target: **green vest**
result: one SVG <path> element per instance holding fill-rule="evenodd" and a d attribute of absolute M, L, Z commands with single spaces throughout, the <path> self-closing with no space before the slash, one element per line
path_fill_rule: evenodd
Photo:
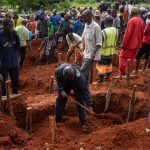
<path fill-rule="evenodd" d="M 103 56 L 111 56 L 115 54 L 116 47 L 117 43 L 118 35 L 118 29 L 114 27 L 108 27 L 103 30 L 102 31 L 103 40 L 103 44 L 101 52 L 102 57 Z"/>

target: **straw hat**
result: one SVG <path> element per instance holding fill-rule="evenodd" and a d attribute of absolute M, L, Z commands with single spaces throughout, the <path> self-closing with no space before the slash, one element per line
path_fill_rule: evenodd
<path fill-rule="evenodd" d="M 141 10 L 137 7 L 133 7 L 131 11 L 132 14 L 138 14 L 140 11 Z"/>

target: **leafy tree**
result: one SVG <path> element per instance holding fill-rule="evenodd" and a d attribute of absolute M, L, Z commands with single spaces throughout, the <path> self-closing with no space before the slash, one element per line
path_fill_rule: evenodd
<path fill-rule="evenodd" d="M 16 9 L 18 6 L 19 11 L 23 9 L 26 10 L 32 7 L 33 8 L 39 5 L 39 0 L 3 0 L 4 5 L 7 5 L 11 7 L 12 8 Z"/>

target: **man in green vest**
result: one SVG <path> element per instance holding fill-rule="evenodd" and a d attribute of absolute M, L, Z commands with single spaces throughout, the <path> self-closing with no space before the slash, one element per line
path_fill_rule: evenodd
<path fill-rule="evenodd" d="M 112 58 L 115 53 L 116 47 L 118 36 L 118 29 L 114 27 L 113 26 L 113 17 L 111 16 L 107 16 L 105 20 L 106 26 L 106 27 L 103 31 L 102 29 L 103 45 L 101 51 L 101 60 L 98 61 L 96 65 L 97 71 L 98 69 L 98 74 L 99 78 L 98 82 L 103 82 L 105 78 L 106 79 L 109 79 L 110 75 L 112 71 Z"/>

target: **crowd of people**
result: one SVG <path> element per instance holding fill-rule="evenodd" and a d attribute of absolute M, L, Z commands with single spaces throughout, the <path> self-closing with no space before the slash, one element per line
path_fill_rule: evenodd
<path fill-rule="evenodd" d="M 150 9 L 143 6 L 140 8 L 135 6 L 134 0 L 132 0 L 126 5 L 126 1 L 118 0 L 115 4 L 109 3 L 101 2 L 95 10 L 92 7 L 83 9 L 74 7 L 63 13 L 59 13 L 55 8 L 51 14 L 48 14 L 43 6 L 33 15 L 27 18 L 23 18 L 15 13 L 14 15 L 6 14 L 2 22 L 0 21 L 1 28 L 0 29 L 0 72 L 3 76 L 2 89 L 2 95 L 6 95 L 5 82 L 10 74 L 12 85 L 12 91 L 14 94 L 18 93 L 19 85 L 19 69 L 23 66 L 27 49 L 32 50 L 32 40 L 39 38 L 43 41 L 38 50 L 41 51 L 40 59 L 44 61 L 47 64 L 53 63 L 55 53 L 58 46 L 61 42 L 67 55 L 66 59 L 66 63 L 56 69 L 56 78 L 58 86 L 57 88 L 58 92 L 58 97 L 56 103 L 56 119 L 59 123 L 62 117 L 62 113 L 66 103 L 66 96 L 72 88 L 74 90 L 76 99 L 84 105 L 84 102 L 91 107 L 91 102 L 88 89 L 88 82 L 89 74 L 94 61 L 96 63 L 96 67 L 98 74 L 98 83 L 102 82 L 110 78 L 112 71 L 112 67 L 116 60 L 117 55 L 119 58 L 119 76 L 120 78 L 126 75 L 126 70 L 127 60 L 131 59 L 131 71 L 133 71 L 135 66 L 135 72 L 137 74 L 140 60 L 144 55 L 145 61 L 143 71 L 147 68 L 150 55 Z M 85 125 L 87 124 L 85 117 L 84 110 L 78 107 L 80 121 L 83 126 L 83 130 L 87 129 Z M 74 55 L 74 62 L 76 65 L 69 64 L 71 55 Z M 18 53 L 19 51 L 20 61 L 18 58 Z M 121 51 L 117 50 L 120 46 Z"/>

